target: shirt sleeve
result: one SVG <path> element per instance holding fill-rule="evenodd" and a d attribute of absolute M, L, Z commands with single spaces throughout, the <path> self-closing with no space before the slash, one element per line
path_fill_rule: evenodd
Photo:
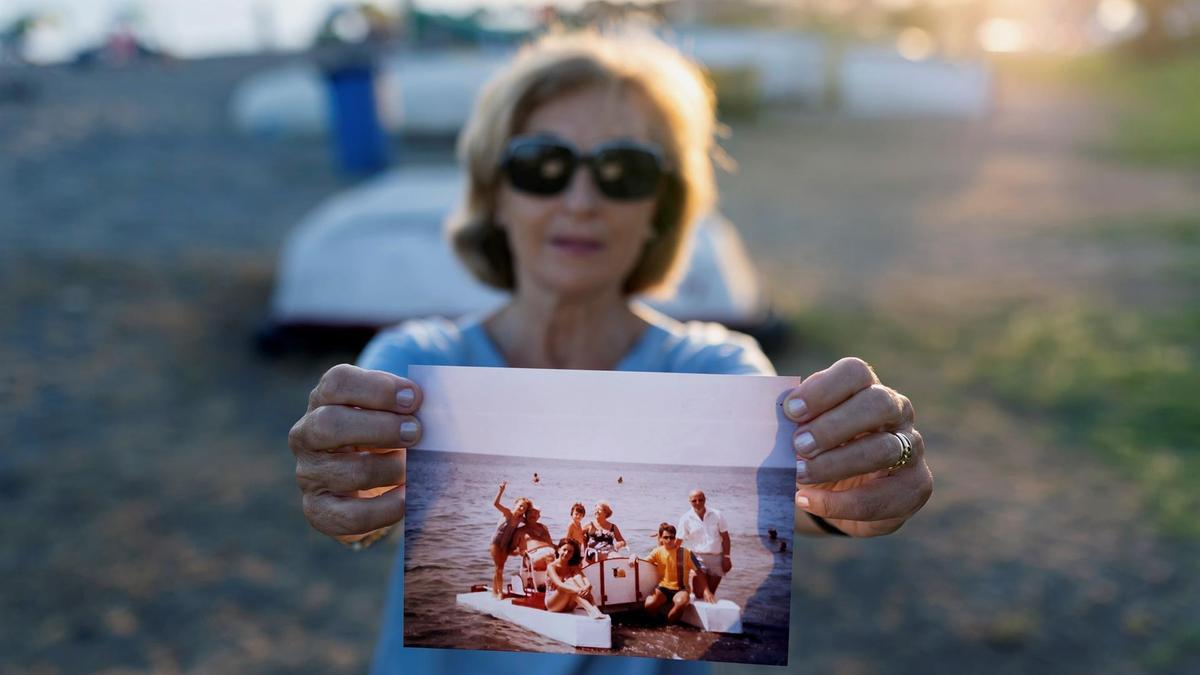
<path fill-rule="evenodd" d="M 665 371 L 672 372 L 748 375 L 775 375 L 775 369 L 754 338 L 728 329 L 717 323 L 692 321 L 685 324 L 674 324 L 674 334 L 665 343 Z"/>
<path fill-rule="evenodd" d="M 380 370 L 406 377 L 409 365 L 460 365 L 463 361 L 463 349 L 461 332 L 456 325 L 446 319 L 435 318 L 410 321 L 382 330 L 372 338 L 358 358 L 357 365 L 365 369 Z"/>
<path fill-rule="evenodd" d="M 718 529 L 720 533 L 728 533 L 728 526 L 725 518 L 722 511 L 718 516 Z"/>

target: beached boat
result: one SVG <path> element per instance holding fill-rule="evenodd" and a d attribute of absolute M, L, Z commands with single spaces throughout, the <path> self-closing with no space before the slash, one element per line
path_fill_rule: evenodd
<path fill-rule="evenodd" d="M 727 599 L 718 599 L 714 604 L 698 599 L 693 593 L 691 604 L 683 611 L 682 621 L 708 632 L 715 632 L 733 634 L 739 634 L 743 632 L 742 623 L 742 610 L 737 604 Z"/>
<path fill-rule="evenodd" d="M 456 599 L 458 604 L 509 622 L 555 640 L 577 647 L 611 649 L 611 618 L 605 615 L 595 619 L 579 608 L 571 612 L 550 612 L 544 608 L 544 593 L 531 593 L 525 596 L 506 595 L 503 599 L 498 599 L 485 587 L 474 587 L 471 592 L 457 595 Z"/>
<path fill-rule="evenodd" d="M 590 563 L 583 568 L 583 572 L 595 590 L 598 608 L 607 612 L 640 609 L 647 597 L 654 593 L 657 578 L 655 566 L 646 560 L 638 559 L 636 565 L 631 565 L 629 557 L 611 557 L 606 560 Z M 713 603 L 706 602 L 692 594 L 691 603 L 681 618 L 684 622 L 710 632 L 742 633 L 741 607 L 727 599 L 720 599 Z"/>
<path fill-rule="evenodd" d="M 639 559 L 636 565 L 630 565 L 629 557 L 611 557 L 604 560 L 589 563 L 583 567 L 583 574 L 592 585 L 597 607 L 605 612 L 620 611 L 640 608 L 647 597 L 654 593 L 657 579 L 656 568 L 651 562 Z"/>
<path fill-rule="evenodd" d="M 607 615 L 599 619 L 591 618 L 579 607 L 569 613 L 548 611 L 544 604 L 545 572 L 531 570 L 524 564 L 521 574 L 513 576 L 502 598 L 496 598 L 488 587 L 480 585 L 472 587 L 471 592 L 457 595 L 457 603 L 512 623 L 544 636 L 573 646 L 611 649 L 611 620 Z M 632 565 L 630 557 L 612 557 L 585 565 L 582 572 L 592 585 L 595 604 L 604 613 L 641 609 L 647 597 L 654 593 L 658 576 L 654 565 L 640 558 Z M 707 632 L 742 633 L 741 607 L 726 598 L 713 603 L 708 603 L 692 595 L 692 601 L 681 618 L 685 622 Z"/>
<path fill-rule="evenodd" d="M 265 353 L 278 353 L 309 345 L 360 346 L 378 329 L 407 319 L 434 316 L 456 317 L 490 311 L 504 302 L 506 295 L 481 283 L 458 261 L 446 237 L 443 222 L 464 188 L 462 172 L 452 167 L 411 167 L 398 169 L 327 199 L 303 220 L 289 236 L 280 259 L 268 318 L 258 336 L 258 345 Z M 674 292 L 666 298 L 642 298 L 653 308 L 680 321 L 712 321 L 752 334 L 768 350 L 782 342 L 787 328 L 772 311 L 770 298 L 735 226 L 714 209 L 700 217 L 687 248 L 686 272 Z"/>

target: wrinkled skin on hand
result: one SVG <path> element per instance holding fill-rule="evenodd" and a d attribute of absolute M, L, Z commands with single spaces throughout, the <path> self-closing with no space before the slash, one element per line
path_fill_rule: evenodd
<path fill-rule="evenodd" d="M 415 416 L 422 402 L 422 392 L 414 382 L 385 372 L 367 370 L 343 363 L 328 370 L 310 394 L 306 413 L 295 423 L 289 434 L 289 445 L 296 459 L 296 480 L 302 496 L 303 511 L 310 524 L 317 530 L 345 543 L 354 542 L 400 521 L 405 513 L 406 449 L 420 441 L 421 424 Z"/>
<path fill-rule="evenodd" d="M 784 399 L 784 413 L 797 424 L 793 439 L 797 455 L 797 527 L 810 520 L 804 513 L 816 514 L 850 536 L 867 537 L 895 532 L 927 502 L 932 493 L 933 478 L 925 458 L 925 447 L 921 433 L 914 428 L 915 412 L 909 398 L 882 384 L 866 362 L 852 357 L 841 360 L 807 378 Z M 899 468 L 903 444 L 893 433 L 903 433 L 911 442 L 911 458 Z"/>

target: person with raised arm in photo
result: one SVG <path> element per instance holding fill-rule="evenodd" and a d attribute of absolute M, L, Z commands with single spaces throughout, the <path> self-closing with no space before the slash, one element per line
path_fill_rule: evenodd
<path fill-rule="evenodd" d="M 512 509 L 507 508 L 500 501 L 507 486 L 507 482 L 502 482 L 492 505 L 502 514 L 490 544 L 490 553 L 494 566 L 492 593 L 498 598 L 503 597 L 503 572 L 504 566 L 517 540 L 516 535 L 524 523 L 527 511 L 532 507 L 532 502 L 527 498 L 521 497 L 516 500 Z"/>

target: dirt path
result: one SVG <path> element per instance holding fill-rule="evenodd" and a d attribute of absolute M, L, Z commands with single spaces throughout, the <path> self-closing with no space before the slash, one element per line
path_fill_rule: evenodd
<path fill-rule="evenodd" d="M 320 372 L 349 354 L 261 361 L 246 347 L 263 314 L 278 246 L 294 221 L 338 185 L 321 142 L 246 142 L 227 131 L 222 106 L 231 84 L 259 62 L 229 61 L 117 73 L 46 73 L 35 106 L 0 110 L 0 413 L 0 472 L 1 672 L 361 672 L 374 639 L 391 548 L 351 555 L 309 531 L 299 512 L 284 438 Z M 1142 524 L 1136 495 L 1114 471 L 1086 456 L 1054 448 L 986 402 L 970 400 L 956 410 L 920 407 L 938 478 L 935 500 L 901 535 L 877 541 L 821 541 L 798 547 L 793 622 L 793 662 L 801 672 L 1136 672 L 1197 620 L 1196 551 L 1155 539 Z M 1109 287 L 1121 261 L 1053 246 L 1029 235 L 1101 215 L 1196 210 L 1195 176 L 1122 168 L 1083 154 L 1077 104 L 1005 89 L 1008 103 L 988 125 L 859 122 L 778 114 L 737 133 L 729 144 L 743 171 L 725 182 L 726 210 L 743 228 L 787 311 L 838 303 L 893 312 L 941 311 L 1048 288 L 1080 295 Z M 943 395 L 936 384 L 909 372 L 895 374 L 918 403 Z M 801 350 L 781 355 L 781 369 L 805 372 L 818 365 Z M 1197 663 L 1175 659 L 1165 669 L 1181 672 Z"/>

